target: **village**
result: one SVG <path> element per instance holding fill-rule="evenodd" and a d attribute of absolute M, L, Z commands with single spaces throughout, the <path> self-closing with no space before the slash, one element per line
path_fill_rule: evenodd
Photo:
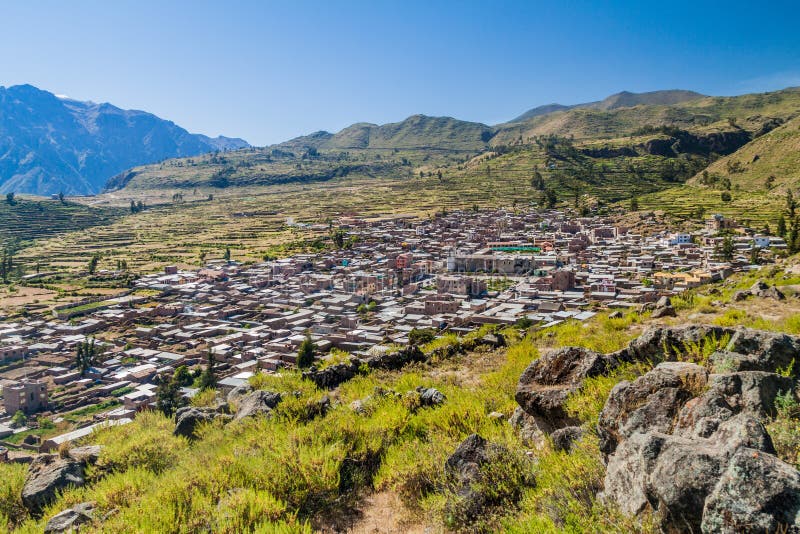
<path fill-rule="evenodd" d="M 55 308 L 52 315 L 0 322 L 0 380 L 5 414 L 0 419 L 0 456 L 14 458 L 33 451 L 51 451 L 90 434 L 97 425 L 129 423 L 139 411 L 156 406 L 158 385 L 182 366 L 197 373 L 213 360 L 217 388 L 224 393 L 244 383 L 257 372 L 274 373 L 297 364 L 299 346 L 311 338 L 318 360 L 334 354 L 366 355 L 408 345 L 413 331 L 465 334 L 485 324 L 547 328 L 565 321 L 586 321 L 603 310 L 647 309 L 669 316 L 668 297 L 754 267 L 754 260 L 767 263 L 786 246 L 781 238 L 759 234 L 719 215 L 709 218 L 704 228 L 691 233 L 659 231 L 635 233 L 610 217 L 579 217 L 560 211 L 455 211 L 424 220 L 407 215 L 371 220 L 348 216 L 326 225 L 299 225 L 328 236 L 332 245 L 314 253 L 244 265 L 228 260 L 215 260 L 194 271 L 167 265 L 162 272 L 140 276 L 129 290 L 113 298 L 73 303 Z M 188 399 L 198 392 L 195 379 L 179 392 Z"/>

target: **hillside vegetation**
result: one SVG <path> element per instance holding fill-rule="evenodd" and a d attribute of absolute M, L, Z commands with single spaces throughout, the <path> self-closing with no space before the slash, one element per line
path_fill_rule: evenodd
<path fill-rule="evenodd" d="M 299 532 L 351 529 L 359 533 L 374 528 L 372 501 L 394 503 L 383 511 L 381 527 L 406 531 L 507 532 L 658 532 L 655 514 L 645 513 L 634 519 L 598 498 L 606 472 L 596 430 L 600 411 L 616 383 L 646 374 L 657 362 L 643 361 L 585 381 L 565 402 L 566 409 L 582 428 L 585 436 L 567 450 L 559 450 L 549 438 L 536 441 L 521 437 L 507 420 L 516 406 L 514 394 L 522 371 L 546 349 L 573 344 L 607 354 L 623 347 L 647 326 L 660 322 L 633 311 L 615 320 L 602 315 L 586 325 L 570 321 L 544 331 L 503 330 L 508 348 L 458 350 L 486 333 L 487 328 L 462 338 L 450 334 L 423 347 L 430 361 L 397 371 L 370 371 L 326 393 L 296 372 L 255 376 L 252 386 L 281 394 L 283 399 L 269 416 L 262 415 L 222 424 L 221 420 L 199 427 L 195 441 L 173 435 L 174 421 L 156 412 L 140 414 L 132 424 L 100 431 L 85 440 L 103 447 L 84 487 L 68 489 L 37 518 L 27 514 L 19 498 L 27 466 L 0 463 L 0 521 L 17 532 L 41 532 L 48 519 L 65 508 L 87 501 L 95 502 L 95 521 L 85 531 L 194 532 Z M 712 296 L 699 291 L 673 301 L 681 315 L 665 324 L 696 322 L 726 326 L 734 324 L 798 334 L 797 298 L 778 303 L 763 299 L 732 303 L 732 293 L 763 277 L 791 294 L 797 279 L 778 268 L 717 285 Z M 476 516 L 467 506 L 469 495 L 449 478 L 444 463 L 466 436 L 476 433 L 493 443 L 496 451 L 481 467 L 479 481 L 468 489 L 487 496 Z M 796 466 L 800 434 L 794 397 L 790 392 L 778 411 L 764 419 L 780 459 Z M 680 362 L 709 365 L 709 356 L 721 340 L 705 340 L 695 346 L 675 347 Z M 416 387 L 436 387 L 446 397 L 441 405 L 424 406 Z M 194 402 L 198 407 L 213 404 L 213 397 L 205 393 Z"/>

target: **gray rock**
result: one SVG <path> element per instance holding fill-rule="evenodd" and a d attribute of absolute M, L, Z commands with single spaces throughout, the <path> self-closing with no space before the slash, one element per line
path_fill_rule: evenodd
<path fill-rule="evenodd" d="M 446 396 L 434 388 L 426 388 L 420 387 L 416 389 L 420 396 L 420 405 L 424 407 L 434 407 L 443 404 L 446 400 Z"/>
<path fill-rule="evenodd" d="M 623 314 L 622 312 L 617 310 L 609 314 L 608 318 L 611 319 L 618 319 L 623 318 Z"/>
<path fill-rule="evenodd" d="M 177 436 L 182 436 L 191 439 L 196 437 L 195 433 L 200 424 L 205 423 L 209 423 L 217 419 L 222 419 L 229 420 L 230 416 L 219 412 L 211 408 L 200 408 L 192 406 L 187 406 L 178 409 L 175 416 L 176 420 L 176 425 L 173 434 Z"/>
<path fill-rule="evenodd" d="M 652 318 L 675 317 L 677 316 L 675 309 L 671 306 L 665 306 L 663 307 L 658 307 L 654 309 L 651 315 Z"/>
<path fill-rule="evenodd" d="M 87 445 L 85 446 L 76 447 L 69 450 L 68 455 L 75 460 L 84 462 L 87 464 L 92 464 L 96 463 L 102 450 L 101 445 Z"/>
<path fill-rule="evenodd" d="M 259 415 L 268 415 L 281 402 L 281 394 L 262 390 L 256 390 L 240 398 L 238 402 L 238 407 L 233 420 L 240 420 L 244 418 Z"/>
<path fill-rule="evenodd" d="M 81 526 L 92 523 L 95 504 L 92 502 L 84 502 L 76 505 L 59 513 L 51 518 L 47 523 L 44 530 L 45 534 L 59 534 L 67 532 L 78 532 Z"/>
<path fill-rule="evenodd" d="M 226 398 L 227 402 L 233 404 L 237 404 L 240 399 L 253 391 L 252 386 L 248 383 L 244 383 L 237 386 L 231 390 L 228 394 Z"/>
<path fill-rule="evenodd" d="M 575 425 L 576 421 L 565 412 L 564 403 L 571 394 L 579 390 L 585 378 L 604 374 L 618 365 L 616 358 L 578 347 L 565 347 L 547 353 L 531 364 L 523 373 L 518 383 L 515 399 L 525 412 L 534 417 L 539 428 L 548 433 L 558 428 Z"/>
<path fill-rule="evenodd" d="M 732 456 L 725 472 L 706 501 L 702 521 L 702 532 L 730 534 L 777 532 L 800 532 L 800 471 L 773 456 L 754 449 L 741 448 Z"/>
<path fill-rule="evenodd" d="M 539 446 L 544 442 L 545 434 L 539 427 L 534 418 L 519 407 L 517 407 L 508 421 L 511 426 L 515 429 L 520 437 L 527 446 Z"/>
<path fill-rule="evenodd" d="M 631 382 L 623 381 L 614 386 L 599 417 L 597 430 L 600 441 L 600 449 L 606 456 L 612 454 L 619 443 L 637 432 L 654 431 L 670 434 L 677 416 L 682 407 L 693 395 L 691 390 L 698 391 L 706 386 L 708 373 L 705 369 L 695 364 L 679 362 L 663 362 L 651 371 Z"/>
<path fill-rule="evenodd" d="M 736 361 L 736 370 L 746 370 L 774 372 L 779 368 L 787 369 L 800 353 L 800 338 L 780 333 L 744 328 L 738 328 L 733 331 L 729 342 L 725 349 L 728 355 L 737 354 Z M 794 376 L 798 377 L 800 373 L 800 365 L 795 365 Z"/>
<path fill-rule="evenodd" d="M 658 308 L 671 307 L 672 305 L 671 299 L 667 296 L 663 296 L 659 298 L 659 299 L 656 303 L 656 308 Z"/>
<path fill-rule="evenodd" d="M 54 501 L 58 492 L 72 486 L 79 487 L 85 484 L 84 463 L 70 458 L 62 458 L 58 455 L 52 454 L 44 454 L 36 457 L 29 467 L 27 477 L 23 486 L 21 498 L 25 507 L 34 514 L 40 513 L 42 509 Z"/>
<path fill-rule="evenodd" d="M 557 451 L 564 451 L 569 452 L 576 441 L 577 442 L 583 435 L 583 429 L 578 426 L 572 426 L 559 429 L 555 431 L 550 435 L 553 443 L 553 448 Z"/>
<path fill-rule="evenodd" d="M 777 300 L 785 300 L 785 295 L 775 286 L 770 286 L 762 281 L 758 281 L 750 288 L 749 293 L 755 296 L 763 298 L 771 298 Z"/>

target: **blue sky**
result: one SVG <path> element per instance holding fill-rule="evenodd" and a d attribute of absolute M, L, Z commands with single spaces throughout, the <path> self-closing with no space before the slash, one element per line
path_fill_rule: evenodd
<path fill-rule="evenodd" d="M 418 112 L 490 123 L 503 122 L 534 106 L 551 102 L 576 103 L 600 99 L 614 92 L 682 88 L 720 96 L 800 85 L 800 14 L 795 2 L 558 2 L 345 1 L 126 1 L 59 1 L 21 0 L 0 4 L 0 86 L 29 83 L 59 94 L 153 112 L 194 132 L 242 137 L 260 146 L 322 129 L 334 131 L 354 122 L 393 122 Z"/>

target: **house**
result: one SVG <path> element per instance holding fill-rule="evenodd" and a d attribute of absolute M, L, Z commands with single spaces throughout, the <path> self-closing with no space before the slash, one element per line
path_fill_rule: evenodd
<path fill-rule="evenodd" d="M 12 415 L 19 411 L 29 415 L 35 413 L 48 407 L 48 393 L 46 383 L 38 381 L 24 381 L 15 385 L 3 387 L 4 405 L 7 414 Z"/>

